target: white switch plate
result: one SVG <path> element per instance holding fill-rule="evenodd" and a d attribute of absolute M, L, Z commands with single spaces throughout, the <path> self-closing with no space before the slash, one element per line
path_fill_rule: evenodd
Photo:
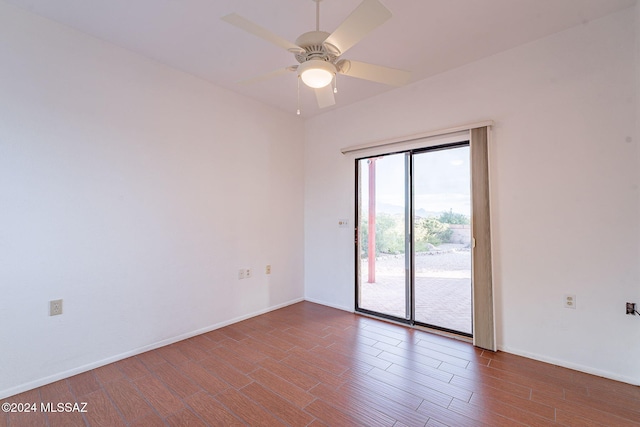
<path fill-rule="evenodd" d="M 565 308 L 576 309 L 576 296 L 573 294 L 565 294 L 564 297 L 564 306 Z"/>
<path fill-rule="evenodd" d="M 271 265 L 266 265 L 265 272 L 267 275 L 271 274 Z"/>
<path fill-rule="evenodd" d="M 246 278 L 251 278 L 252 276 L 252 270 L 250 269 L 246 269 L 246 273 L 245 274 Z"/>
<path fill-rule="evenodd" d="M 245 269 L 239 269 L 238 272 L 238 279 L 244 279 L 245 277 Z"/>

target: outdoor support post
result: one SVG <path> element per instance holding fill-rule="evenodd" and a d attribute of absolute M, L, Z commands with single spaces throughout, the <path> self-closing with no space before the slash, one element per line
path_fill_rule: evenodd
<path fill-rule="evenodd" d="M 369 159 L 368 163 L 369 165 L 369 206 L 368 213 L 369 211 L 368 226 L 368 283 L 375 283 L 375 266 L 376 244 L 375 222 L 376 214 L 376 202 L 375 197 L 376 193 L 375 176 L 376 178 L 375 163 L 376 159 Z"/>

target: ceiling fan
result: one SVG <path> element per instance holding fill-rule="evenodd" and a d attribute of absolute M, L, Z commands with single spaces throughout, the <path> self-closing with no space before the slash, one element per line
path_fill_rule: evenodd
<path fill-rule="evenodd" d="M 301 34 L 293 44 L 270 31 L 235 13 L 222 17 L 224 21 L 287 50 L 293 54 L 299 65 L 288 66 L 239 83 L 248 84 L 265 80 L 294 70 L 302 82 L 314 89 L 319 108 L 324 108 L 335 104 L 335 75 L 339 74 L 395 86 L 401 86 L 409 82 L 410 72 L 352 60 L 342 59 L 341 56 L 373 30 L 389 19 L 393 14 L 377 0 L 364 0 L 331 34 L 320 30 L 319 20 L 320 0 L 313 0 L 316 4 L 316 30 Z M 300 114 L 299 107 L 296 114 Z"/>

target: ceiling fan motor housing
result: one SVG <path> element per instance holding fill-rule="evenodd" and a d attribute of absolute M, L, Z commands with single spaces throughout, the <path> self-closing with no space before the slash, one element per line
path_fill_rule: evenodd
<path fill-rule="evenodd" d="M 301 64 L 310 60 L 321 60 L 333 63 L 338 59 L 339 53 L 336 48 L 325 43 L 324 42 L 330 34 L 323 31 L 311 31 L 303 34 L 297 38 L 295 44 L 304 49 L 304 52 L 294 52 L 296 60 Z"/>

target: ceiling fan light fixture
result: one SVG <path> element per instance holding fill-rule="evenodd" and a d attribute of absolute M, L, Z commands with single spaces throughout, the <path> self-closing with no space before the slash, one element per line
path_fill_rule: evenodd
<path fill-rule="evenodd" d="M 335 65 L 330 62 L 322 60 L 310 60 L 301 64 L 298 68 L 298 73 L 304 84 L 312 88 L 322 88 L 330 84 L 334 77 L 337 71 Z"/>

